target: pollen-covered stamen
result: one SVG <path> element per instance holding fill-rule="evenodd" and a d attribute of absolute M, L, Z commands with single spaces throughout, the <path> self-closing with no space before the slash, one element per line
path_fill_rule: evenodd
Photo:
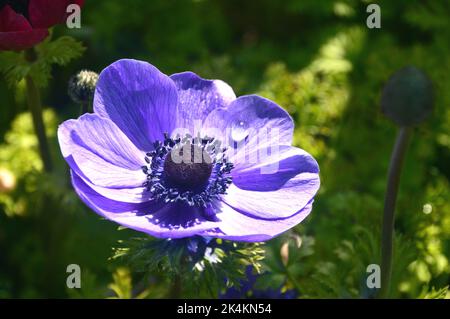
<path fill-rule="evenodd" d="M 192 206 L 206 207 L 225 193 L 232 180 L 229 175 L 234 165 L 228 162 L 225 156 L 226 149 L 219 147 L 221 143 L 213 138 L 207 138 L 193 137 L 188 134 L 183 138 L 179 137 L 171 138 L 166 134 L 163 142 L 158 141 L 154 143 L 154 150 L 146 154 L 145 158 L 147 165 L 142 167 L 143 171 L 147 176 L 147 182 L 143 184 L 152 194 L 154 198 L 169 202 L 183 201 Z"/>

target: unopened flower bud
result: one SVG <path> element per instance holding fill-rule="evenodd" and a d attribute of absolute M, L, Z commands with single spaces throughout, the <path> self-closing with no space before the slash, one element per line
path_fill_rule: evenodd
<path fill-rule="evenodd" d="M 89 103 L 92 101 L 95 90 L 96 84 L 98 80 L 98 74 L 92 71 L 82 70 L 77 74 L 71 77 L 69 81 L 68 89 L 68 93 L 71 98 L 75 103 L 80 104 L 84 104 Z"/>
<path fill-rule="evenodd" d="M 414 67 L 406 67 L 396 72 L 388 81 L 383 90 L 381 100 L 381 109 L 384 114 L 400 126 L 411 126 L 419 124 L 424 121 L 431 112 L 433 107 L 433 94 L 432 83 L 426 74 L 422 71 Z"/>

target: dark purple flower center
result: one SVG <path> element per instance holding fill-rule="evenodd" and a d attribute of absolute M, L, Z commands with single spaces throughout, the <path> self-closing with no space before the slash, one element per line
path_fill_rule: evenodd
<path fill-rule="evenodd" d="M 170 185 L 183 190 L 188 190 L 201 188 L 207 184 L 212 172 L 213 165 L 211 157 L 201 146 L 188 143 L 182 147 L 175 147 L 166 158 L 164 162 L 164 171 Z"/>
<path fill-rule="evenodd" d="M 144 185 L 154 198 L 167 202 L 184 202 L 191 206 L 206 207 L 225 193 L 232 180 L 230 173 L 234 165 L 228 162 L 225 153 L 226 149 L 219 147 L 221 143 L 213 138 L 202 138 L 190 136 L 171 138 L 166 134 L 163 142 L 158 141 L 154 143 L 154 150 L 146 154 L 145 159 L 148 165 L 142 167 L 143 172 L 147 175 L 147 180 Z"/>
<path fill-rule="evenodd" d="M 8 5 L 17 13 L 21 14 L 26 17 L 28 18 L 28 8 L 29 0 L 0 0 L 0 10 L 3 9 L 4 6 Z"/>

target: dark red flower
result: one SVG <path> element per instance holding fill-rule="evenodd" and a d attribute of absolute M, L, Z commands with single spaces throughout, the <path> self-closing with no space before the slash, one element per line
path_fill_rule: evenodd
<path fill-rule="evenodd" d="M 42 41 L 48 36 L 48 28 L 60 23 L 64 23 L 67 17 L 66 9 L 69 4 L 77 4 L 81 6 L 84 4 L 84 0 L 0 0 L 0 50 L 11 50 L 18 51 L 30 48 Z"/>

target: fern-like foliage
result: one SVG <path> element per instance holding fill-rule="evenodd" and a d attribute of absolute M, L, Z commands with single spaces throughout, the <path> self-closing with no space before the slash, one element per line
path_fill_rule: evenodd
<path fill-rule="evenodd" d="M 139 237 L 118 243 L 119 247 L 115 247 L 112 259 L 127 263 L 133 271 L 143 274 L 145 279 L 154 276 L 160 276 L 164 274 L 163 280 L 169 280 L 168 284 L 172 285 L 181 278 L 182 282 L 178 288 L 183 296 L 202 297 L 215 297 L 226 288 L 240 285 L 240 281 L 244 278 L 246 266 L 251 265 L 259 272 L 261 267 L 260 261 L 264 258 L 264 250 L 261 243 L 242 243 L 213 239 L 205 239 L 201 237 L 195 237 L 183 239 L 158 239 L 151 237 Z"/>
<path fill-rule="evenodd" d="M 73 38 L 68 36 L 63 36 L 51 42 L 51 37 L 34 48 L 36 56 L 35 61 L 28 61 L 25 56 L 25 52 L 4 52 L 0 53 L 0 72 L 4 74 L 9 86 L 13 87 L 20 81 L 27 76 L 31 76 L 39 87 L 46 87 L 51 77 L 51 67 L 55 64 L 62 66 L 66 65 L 74 59 L 78 58 L 84 53 L 85 49 L 81 42 L 77 41 Z"/>

